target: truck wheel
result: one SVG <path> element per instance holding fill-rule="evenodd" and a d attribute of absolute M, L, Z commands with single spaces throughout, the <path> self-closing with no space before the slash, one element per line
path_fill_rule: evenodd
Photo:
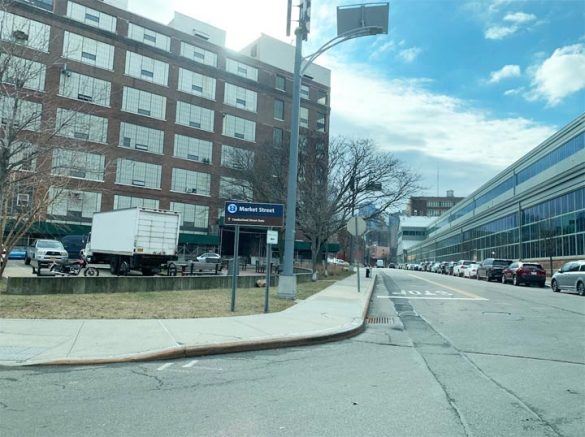
<path fill-rule="evenodd" d="M 123 276 L 127 276 L 130 270 L 130 267 L 127 261 L 121 261 L 119 267 L 119 275 Z"/>
<path fill-rule="evenodd" d="M 118 256 L 115 256 L 110 259 L 110 271 L 112 275 L 118 275 L 119 271 L 119 267 L 120 261 Z"/>

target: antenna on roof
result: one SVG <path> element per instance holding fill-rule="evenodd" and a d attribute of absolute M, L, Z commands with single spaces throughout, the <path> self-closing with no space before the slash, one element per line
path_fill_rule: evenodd
<path fill-rule="evenodd" d="M 288 0 L 287 11 L 287 25 L 286 36 L 289 37 L 290 35 L 291 25 L 292 5 L 292 0 Z"/>

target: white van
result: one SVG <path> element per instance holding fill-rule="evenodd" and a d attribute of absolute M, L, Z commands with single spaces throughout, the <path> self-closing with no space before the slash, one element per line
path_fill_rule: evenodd
<path fill-rule="evenodd" d="M 384 268 L 384 260 L 377 260 L 376 263 L 376 267 L 380 268 Z"/>

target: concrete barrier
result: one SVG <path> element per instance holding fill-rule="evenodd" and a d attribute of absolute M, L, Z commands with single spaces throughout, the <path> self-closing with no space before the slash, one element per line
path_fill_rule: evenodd
<path fill-rule="evenodd" d="M 208 276 L 168 277 L 164 276 L 146 277 L 78 277 L 8 277 L 5 294 L 13 295 L 77 294 L 135 292 L 191 290 L 198 290 L 220 288 L 232 288 L 232 276 Z M 252 288 L 256 286 L 256 281 L 266 277 L 262 275 L 247 275 L 238 277 L 237 288 Z M 297 274 L 297 283 L 311 281 L 311 275 L 306 273 Z M 271 277 L 271 286 L 278 286 L 278 277 Z"/>

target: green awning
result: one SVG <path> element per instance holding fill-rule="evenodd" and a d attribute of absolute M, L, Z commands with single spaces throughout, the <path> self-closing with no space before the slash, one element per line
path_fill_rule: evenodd
<path fill-rule="evenodd" d="M 215 235 L 211 235 L 193 234 L 180 233 L 179 238 L 179 244 L 192 244 L 214 246 L 219 246 L 219 236 Z"/>

